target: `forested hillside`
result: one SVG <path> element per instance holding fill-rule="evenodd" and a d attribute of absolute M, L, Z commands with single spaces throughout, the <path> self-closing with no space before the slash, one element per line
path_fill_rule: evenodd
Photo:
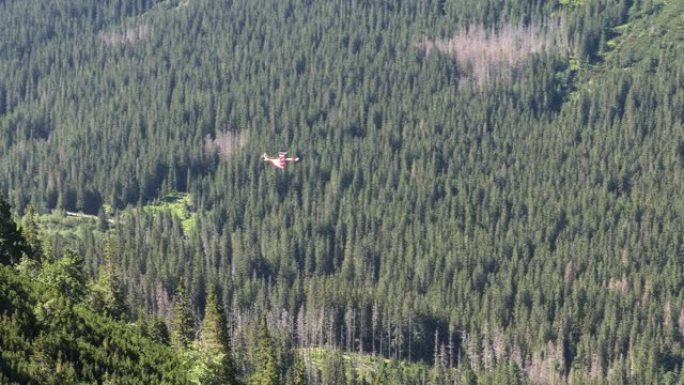
<path fill-rule="evenodd" d="M 302 369 L 310 383 L 684 384 L 684 83 L 684 2 L 643 0 L 473 1 L 459 0 L 415 1 L 200 0 L 166 1 L 127 0 L 50 2 L 5 0 L 0 3 L 0 190 L 28 224 L 27 205 L 37 208 L 40 238 L 59 256 L 69 247 L 84 257 L 84 274 L 94 278 L 107 268 L 121 278 L 121 295 L 131 319 L 161 318 L 173 329 L 179 288 L 187 291 L 189 328 L 200 330 L 211 292 L 216 291 L 218 307 L 225 309 L 238 378 L 264 384 L 275 367 L 278 380 L 296 382 Z M 285 150 L 303 159 L 281 171 L 263 164 L 260 155 Z M 60 220 L 63 211 L 79 211 L 99 217 Z M 390 359 L 388 366 L 365 364 L 367 355 Z M 330 352 L 321 363 L 311 352 Z"/>

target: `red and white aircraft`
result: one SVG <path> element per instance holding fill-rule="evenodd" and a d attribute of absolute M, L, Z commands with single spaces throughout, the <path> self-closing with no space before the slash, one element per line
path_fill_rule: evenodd
<path fill-rule="evenodd" d="M 285 169 L 288 162 L 297 162 L 301 159 L 298 157 L 287 157 L 287 152 L 279 152 L 278 157 L 270 158 L 265 152 L 263 155 L 263 159 L 265 162 L 269 162 L 274 166 L 281 169 Z"/>

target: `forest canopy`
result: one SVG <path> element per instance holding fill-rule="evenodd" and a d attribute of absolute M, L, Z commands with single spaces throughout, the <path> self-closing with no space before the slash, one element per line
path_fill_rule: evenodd
<path fill-rule="evenodd" d="M 2 286 L 17 289 L 19 301 L 4 292 L 3 301 L 21 304 L 2 308 L 3 322 L 42 301 L 43 284 L 18 275 L 16 266 L 39 240 L 52 270 L 83 271 L 83 276 L 44 293 L 98 304 L 101 313 L 79 306 L 67 307 L 68 322 L 98 331 L 101 324 L 121 331 L 124 341 L 140 339 L 116 318 L 156 320 L 155 342 L 140 336 L 141 349 L 152 349 L 161 362 L 196 362 L 188 381 L 204 383 L 216 378 L 254 382 L 307 380 L 312 383 L 482 383 L 577 384 L 682 383 L 684 354 L 684 133 L 684 2 L 647 0 L 509 1 L 306 1 L 134 0 L 48 2 L 8 0 L 0 2 L 0 196 L 6 196 L 25 236 L 3 252 Z M 303 159 L 281 171 L 265 165 L 259 156 L 284 150 Z M 9 324 L 20 342 L 8 351 L 30 352 L 37 340 L 19 320 Z M 26 352 L 17 359 L 32 368 L 40 361 Z M 87 381 L 100 381 L 99 363 L 91 376 L 74 364 Z M 204 321 L 228 333 L 203 335 Z M 39 329 L 47 339 L 67 323 Z M 9 225 L 0 231 L 17 235 L 20 228 Z M 229 340 L 230 355 L 216 350 Z M 25 325 L 41 323 L 32 312 Z"/>

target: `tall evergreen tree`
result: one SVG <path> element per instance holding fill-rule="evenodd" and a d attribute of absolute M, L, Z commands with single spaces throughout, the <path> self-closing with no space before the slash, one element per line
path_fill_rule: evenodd
<path fill-rule="evenodd" d="M 28 204 L 27 208 L 24 232 L 28 247 L 30 248 L 30 255 L 34 260 L 39 261 L 42 257 L 42 247 L 40 239 L 38 226 L 35 219 L 35 210 L 32 204 Z"/>
<path fill-rule="evenodd" d="M 12 218 L 9 204 L 0 196 L 0 263 L 5 264 L 12 264 L 18 262 L 22 255 L 29 252 L 29 246 L 21 232 Z"/>
<path fill-rule="evenodd" d="M 42 266 L 37 276 L 37 280 L 44 285 L 47 303 L 52 303 L 58 298 L 62 300 L 66 300 L 72 303 L 81 301 L 86 292 L 86 276 L 84 270 L 84 260 L 80 255 L 70 250 L 66 250 L 61 257 L 45 262 Z"/>
<path fill-rule="evenodd" d="M 291 385 L 307 385 L 308 382 L 307 379 L 306 369 L 304 361 L 299 353 L 295 352 L 294 361 L 292 372 L 292 378 Z"/>
<path fill-rule="evenodd" d="M 89 303 L 93 308 L 103 312 L 114 318 L 123 318 L 127 313 L 128 309 L 125 301 L 124 286 L 115 270 L 115 266 L 113 262 L 116 248 L 114 238 L 110 235 L 105 242 L 104 264 L 100 269 L 98 279 L 91 284 L 91 288 L 89 296 Z"/>
<path fill-rule="evenodd" d="M 167 325 L 161 318 L 155 316 L 147 322 L 147 334 L 150 338 L 159 343 L 166 345 L 170 344 L 170 337 Z"/>
<path fill-rule="evenodd" d="M 190 307 L 189 300 L 187 294 L 182 286 L 179 286 L 174 297 L 174 301 L 172 313 L 171 326 L 171 341 L 172 345 L 180 349 L 185 349 L 189 347 L 195 336 L 193 316 Z"/>
<path fill-rule="evenodd" d="M 249 380 L 249 385 L 275 385 L 279 384 L 279 367 L 276 356 L 274 343 L 268 329 L 265 317 L 262 317 L 258 328 L 257 343 L 258 345 L 255 360 L 255 368 Z"/>
<path fill-rule="evenodd" d="M 207 363 L 208 370 L 202 381 L 203 384 L 236 384 L 236 373 L 235 366 L 233 361 L 226 317 L 223 308 L 219 304 L 216 297 L 216 292 L 212 289 L 210 289 L 207 299 L 199 344 L 200 352 Z"/>

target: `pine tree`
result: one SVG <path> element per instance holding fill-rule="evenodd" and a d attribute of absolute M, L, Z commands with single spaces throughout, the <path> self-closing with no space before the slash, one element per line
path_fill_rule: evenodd
<path fill-rule="evenodd" d="M 174 302 L 171 323 L 171 339 L 172 345 L 180 349 L 186 349 L 194 339 L 194 323 L 187 294 L 182 286 L 179 286 L 174 297 Z"/>

